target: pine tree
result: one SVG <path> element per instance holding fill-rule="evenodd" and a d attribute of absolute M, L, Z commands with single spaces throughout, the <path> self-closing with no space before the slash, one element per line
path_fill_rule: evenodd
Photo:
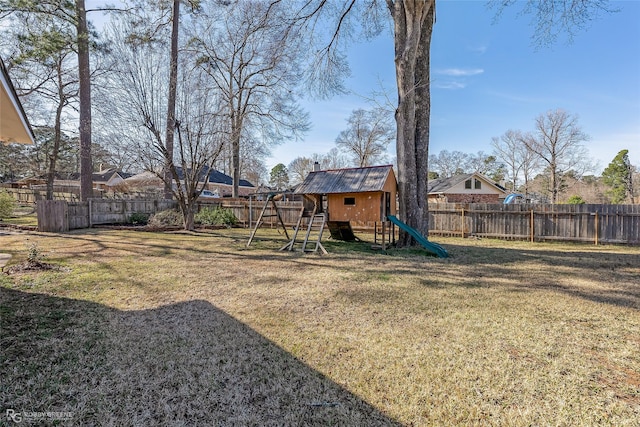
<path fill-rule="evenodd" d="M 612 203 L 616 204 L 624 202 L 628 197 L 633 205 L 634 201 L 632 180 L 633 168 L 629 160 L 627 148 L 619 152 L 608 166 L 603 172 L 602 176 L 604 183 L 611 188 L 607 193 L 610 197 Z"/>
<path fill-rule="evenodd" d="M 270 175 L 270 184 L 280 190 L 288 186 L 289 182 L 288 172 L 286 166 L 280 163 L 272 168 Z"/>

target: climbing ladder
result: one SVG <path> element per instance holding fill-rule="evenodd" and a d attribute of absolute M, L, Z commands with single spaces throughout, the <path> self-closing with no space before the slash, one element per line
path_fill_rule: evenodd
<path fill-rule="evenodd" d="M 315 213 L 310 219 L 308 226 L 307 231 L 302 247 L 302 252 L 317 252 L 319 248 L 324 254 L 328 254 L 321 242 L 323 232 L 326 221 L 326 217 L 324 213 Z M 312 249 L 307 249 L 307 244 L 308 246 L 311 239 L 312 242 L 315 238 L 315 247 Z M 309 244 L 313 246 L 313 243 Z"/>
<path fill-rule="evenodd" d="M 274 199 L 275 194 L 270 194 L 266 200 L 258 219 L 248 241 L 246 246 L 249 247 L 256 233 L 257 229 L 261 226 L 264 221 L 264 218 L 272 217 L 276 216 L 283 229 L 287 239 L 290 239 L 285 225 L 279 212 L 278 207 Z M 272 213 L 275 209 L 275 214 L 271 213 L 269 214 L 265 214 L 266 210 L 271 202 L 272 208 Z"/>
<path fill-rule="evenodd" d="M 300 215 L 299 215 L 297 223 L 295 227 L 293 236 L 291 240 L 287 244 L 280 248 L 281 251 L 285 250 L 292 251 L 294 247 L 296 241 L 297 235 L 302 223 L 303 218 L 310 217 L 314 215 L 315 211 L 308 210 L 303 206 L 300 211 Z"/>

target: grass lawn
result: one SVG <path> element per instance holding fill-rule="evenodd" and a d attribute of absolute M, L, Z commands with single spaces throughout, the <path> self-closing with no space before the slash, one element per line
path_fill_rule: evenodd
<path fill-rule="evenodd" d="M 0 220 L 0 224 L 9 224 L 21 226 L 28 226 L 37 227 L 37 217 L 35 209 L 35 205 L 17 205 L 14 210 L 13 215 L 9 218 L 4 218 Z"/>
<path fill-rule="evenodd" d="M 385 255 L 370 250 L 368 245 L 327 242 L 328 256 L 277 251 L 285 239 L 264 229 L 253 246 L 244 248 L 250 231 L 238 229 L 188 233 L 156 233 L 92 229 L 62 234 L 28 233 L 2 234 L 2 250 L 13 255 L 9 266 L 25 260 L 34 242 L 50 262 L 63 269 L 0 276 L 1 358 L 0 410 L 73 412 L 72 425 L 498 425 L 592 425 L 637 426 L 640 419 L 640 248 L 435 238 L 450 251 L 450 259 L 429 258 L 421 251 L 394 250 Z"/>

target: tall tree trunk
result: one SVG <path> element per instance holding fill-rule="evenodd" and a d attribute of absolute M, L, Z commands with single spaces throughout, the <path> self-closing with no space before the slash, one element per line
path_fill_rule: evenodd
<path fill-rule="evenodd" d="M 173 161 L 175 122 L 175 112 L 177 85 L 178 51 L 179 12 L 180 0 L 174 0 L 173 5 L 172 22 L 170 64 L 169 89 L 168 98 L 167 123 L 165 143 L 166 152 L 164 178 L 164 199 L 172 199 L 172 180 L 171 165 Z M 187 172 L 183 170 L 183 175 Z"/>
<path fill-rule="evenodd" d="M 558 200 L 557 176 L 555 170 L 551 170 L 551 182 L 552 194 L 552 198 L 551 200 L 552 204 L 556 204 Z"/>
<path fill-rule="evenodd" d="M 395 26 L 395 60 L 398 91 L 398 107 L 396 111 L 397 133 L 397 158 L 398 166 L 399 204 L 400 218 L 427 238 L 428 235 L 428 220 L 427 189 L 430 100 L 429 73 L 429 50 L 434 18 L 435 0 L 420 1 L 410 0 L 397 0 L 389 3 Z M 401 232 L 398 244 L 402 246 L 410 246 L 416 243 L 408 233 Z"/>
<path fill-rule="evenodd" d="M 54 129 L 53 146 L 49 155 L 49 165 L 47 174 L 46 193 L 46 200 L 53 200 L 53 186 L 55 178 L 56 168 L 56 164 L 58 156 L 62 133 L 61 128 L 61 117 L 64 104 L 63 98 L 61 96 L 56 111 Z M 61 94 L 62 89 L 58 90 Z"/>
<path fill-rule="evenodd" d="M 195 230 L 195 210 L 194 206 L 190 205 L 187 208 L 187 212 L 185 216 L 184 224 L 185 230 L 191 231 Z"/>
<path fill-rule="evenodd" d="M 242 119 L 239 114 L 236 116 L 231 118 L 232 126 L 231 144 L 232 148 L 232 184 L 232 198 L 238 198 L 239 196 L 240 164 L 240 131 L 242 128 Z"/>
<path fill-rule="evenodd" d="M 552 201 L 551 199 L 552 204 L 556 204 L 558 201 L 559 186 L 558 179 L 558 167 L 557 167 L 555 154 L 551 154 L 550 171 L 551 188 L 552 196 Z M 555 151 L 555 146 L 554 149 Z"/>
<path fill-rule="evenodd" d="M 635 204 L 635 200 L 633 188 L 633 170 L 631 165 L 629 163 L 629 167 L 627 173 L 627 177 L 625 186 L 625 190 L 630 199 L 630 204 Z"/>
<path fill-rule="evenodd" d="M 85 1 L 83 0 L 76 0 L 78 54 L 79 74 L 79 124 L 80 152 L 80 197 L 81 201 L 85 201 L 93 196 L 91 144 L 91 129 L 92 125 L 91 120 L 91 90 L 89 52 L 89 36 L 87 27 Z"/>

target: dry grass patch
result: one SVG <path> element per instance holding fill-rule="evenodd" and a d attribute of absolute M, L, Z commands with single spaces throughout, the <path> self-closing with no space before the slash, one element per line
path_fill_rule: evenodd
<path fill-rule="evenodd" d="M 443 260 L 424 256 L 421 251 L 391 251 L 387 256 L 370 250 L 367 245 L 327 243 L 328 257 L 276 251 L 283 239 L 265 230 L 252 248 L 244 248 L 249 231 L 233 229 L 194 233 L 152 233 L 106 230 L 88 230 L 61 235 L 31 233 L 9 237 L 5 246 L 18 264 L 24 256 L 24 236 L 37 241 L 52 263 L 70 268 L 69 272 L 45 272 L 2 277 L 2 347 L 11 349 L 3 361 L 2 401 L 9 407 L 27 410 L 73 410 L 77 424 L 129 423 L 133 424 L 316 425 L 550 425 L 635 425 L 640 417 L 640 248 L 441 239 L 453 257 Z"/>
<path fill-rule="evenodd" d="M 5 225 L 23 227 L 37 227 L 37 217 L 35 209 L 35 204 L 31 205 L 17 205 L 13 212 L 12 217 L 0 219 L 0 225 Z"/>

